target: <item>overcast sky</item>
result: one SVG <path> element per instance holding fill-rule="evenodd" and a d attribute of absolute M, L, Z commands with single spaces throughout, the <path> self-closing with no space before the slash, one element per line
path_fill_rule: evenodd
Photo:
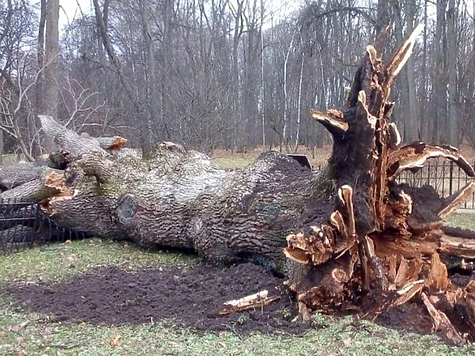
<path fill-rule="evenodd" d="M 60 29 L 62 28 L 74 19 L 74 17 L 80 15 L 80 7 L 84 13 L 92 12 L 92 0 L 60 0 L 60 5 L 62 9 L 60 12 Z M 299 8 L 303 1 L 295 0 L 265 0 L 268 6 L 267 11 L 271 11 L 280 14 L 281 16 L 285 16 Z M 467 6 L 467 10 L 473 15 L 473 0 L 464 0 L 464 4 Z M 33 0 L 36 4 L 38 0 Z M 435 6 L 433 10 L 435 15 Z M 270 23 L 267 24 L 269 27 Z"/>
<path fill-rule="evenodd" d="M 92 4 L 91 0 L 60 0 L 60 5 L 62 9 L 60 11 L 60 28 L 72 21 L 74 17 L 80 15 L 78 4 L 80 5 L 83 12 L 88 13 L 90 9 Z"/>
<path fill-rule="evenodd" d="M 92 0 L 60 0 L 60 5 L 62 9 L 60 11 L 60 28 L 62 28 L 73 20 L 75 16 L 80 16 L 80 7 L 84 13 L 88 13 L 92 11 Z M 266 0 L 271 11 L 278 13 L 287 14 L 293 11 L 297 10 L 302 2 L 297 0 Z"/>

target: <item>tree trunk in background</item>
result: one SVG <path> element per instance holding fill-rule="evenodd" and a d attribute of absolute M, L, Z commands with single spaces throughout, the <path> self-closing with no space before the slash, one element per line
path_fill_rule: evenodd
<path fill-rule="evenodd" d="M 58 82 L 59 60 L 59 0 L 48 0 L 47 5 L 46 30 L 45 51 L 45 61 L 46 67 L 45 71 L 44 104 L 44 114 L 50 115 L 57 118 L 58 110 Z"/>
<path fill-rule="evenodd" d="M 427 67 L 428 37 L 428 15 L 427 10 L 428 0 L 424 0 L 424 19 L 423 42 L 422 69 L 422 95 L 420 109 L 419 131 L 421 135 L 421 140 L 429 140 L 431 133 L 431 124 L 428 119 L 426 111 L 427 110 L 426 103 L 430 98 L 428 88 Z"/>
<path fill-rule="evenodd" d="M 282 115 L 283 119 L 282 138 L 282 142 L 285 147 L 286 151 L 290 152 L 289 151 L 289 133 L 288 135 L 290 118 L 289 107 L 288 86 L 288 65 L 290 52 L 292 51 L 293 47 L 294 38 L 293 37 L 287 50 L 284 54 L 283 69 L 283 111 Z"/>
<path fill-rule="evenodd" d="M 171 70 L 171 61 L 170 54 L 172 46 L 172 33 L 171 28 L 173 8 L 173 0 L 164 0 L 162 4 L 163 8 L 163 38 L 162 47 L 163 61 L 161 69 L 160 92 L 160 122 L 161 126 L 158 134 L 167 139 L 170 139 L 169 123 L 168 122 L 171 118 L 168 117 L 170 114 L 168 106 L 167 94 L 169 77 Z M 151 85 L 155 85 L 155 83 L 151 83 Z"/>
<path fill-rule="evenodd" d="M 233 117 L 233 148 L 237 148 L 238 146 L 242 146 L 242 140 L 240 136 L 242 132 L 242 121 L 241 94 L 239 63 L 239 45 L 241 36 L 243 32 L 243 12 L 244 0 L 238 1 L 236 3 L 236 8 L 233 12 L 234 21 L 232 55 L 232 67 L 233 87 L 234 89 L 232 93 L 233 101 L 232 113 Z"/>
<path fill-rule="evenodd" d="M 155 59 L 153 46 L 148 17 L 149 15 L 145 0 L 140 0 L 140 5 L 142 25 L 143 56 L 144 60 L 145 94 L 145 111 L 141 116 L 141 138 L 142 152 L 146 155 L 151 151 L 152 145 L 152 120 L 157 120 L 157 113 L 155 109 L 155 101 L 158 96 L 156 90 Z"/>
<path fill-rule="evenodd" d="M 390 2 L 387 0 L 378 0 L 377 5 L 377 11 L 376 32 L 376 36 L 380 43 L 375 43 L 375 47 L 380 53 L 384 60 L 387 50 L 388 34 L 385 29 L 390 25 L 391 15 L 391 11 Z"/>
<path fill-rule="evenodd" d="M 45 29 L 47 10 L 47 0 L 41 0 L 40 15 L 38 32 L 37 49 L 37 56 L 38 70 L 43 70 L 44 65 L 45 47 Z M 38 115 L 44 113 L 44 100 L 43 93 L 44 73 L 38 76 L 36 86 L 36 111 Z"/>
<path fill-rule="evenodd" d="M 102 14 L 102 18 L 97 18 L 96 16 L 96 27 L 98 30 L 101 26 L 101 20 L 103 25 L 106 32 L 107 32 L 108 24 L 108 19 L 110 0 L 104 0 Z M 105 57 L 104 48 L 102 40 L 100 33 L 100 31 L 96 31 L 98 32 L 97 40 L 98 54 L 98 59 L 101 64 L 105 64 Z"/>
<path fill-rule="evenodd" d="M 401 104 L 396 110 L 396 121 L 403 131 L 403 137 L 408 140 L 405 142 L 413 142 L 412 136 L 409 138 L 408 134 L 410 130 L 410 124 L 411 120 L 410 115 L 410 106 L 408 74 L 407 66 L 402 69 L 400 74 L 397 79 L 398 83 L 399 95 Z M 401 42 L 403 38 L 403 9 L 399 8 L 395 8 L 394 12 L 395 16 L 395 35 L 397 42 Z"/>
<path fill-rule="evenodd" d="M 44 82 L 44 94 L 42 102 L 43 110 L 42 114 L 50 115 L 56 118 L 58 117 L 59 91 L 58 85 L 59 65 L 59 0 L 47 0 L 46 25 L 45 53 L 44 58 L 45 69 Z M 42 143 L 46 151 L 50 152 L 54 150 L 54 145 L 51 139 L 45 138 Z"/>
<path fill-rule="evenodd" d="M 3 161 L 4 147 L 4 134 L 3 130 L 0 130 L 0 165 L 3 165 Z"/>
<path fill-rule="evenodd" d="M 457 65 L 456 61 L 457 57 L 457 30 L 456 32 L 457 17 L 455 5 L 455 0 L 449 0 L 447 15 L 447 66 L 449 90 L 448 97 L 448 129 L 449 127 L 448 135 L 449 143 L 456 146 L 459 144 L 459 120 L 457 110 Z"/>
<path fill-rule="evenodd" d="M 266 101 L 265 92 L 264 67 L 265 60 L 264 51 L 264 31 L 263 27 L 264 19 L 264 0 L 260 0 L 260 42 L 261 70 L 260 97 L 261 122 L 262 136 L 262 145 L 264 150 L 266 146 L 266 130 L 265 109 L 265 99 Z"/>
<path fill-rule="evenodd" d="M 302 53 L 301 60 L 301 62 L 299 74 L 299 80 L 297 106 L 297 114 L 296 131 L 294 148 L 293 149 L 294 153 L 296 153 L 298 149 L 300 135 L 301 121 L 302 89 L 303 76 L 304 68 L 305 57 Z"/>
<path fill-rule="evenodd" d="M 435 39 L 435 68 L 434 93 L 433 102 L 435 106 L 435 114 L 432 137 L 432 140 L 436 142 L 447 142 L 447 137 L 446 133 L 448 132 L 447 121 L 446 75 L 445 58 L 446 53 L 445 49 L 446 37 L 445 35 L 446 21 L 445 17 L 447 0 L 437 0 L 437 4 L 436 8 L 437 12 L 437 17 Z"/>
<path fill-rule="evenodd" d="M 40 13 L 37 43 L 37 70 L 43 72 L 38 75 L 36 86 L 35 99 L 35 110 L 36 114 L 44 114 L 45 112 L 44 84 L 45 80 L 45 74 L 44 70 L 45 60 L 45 29 L 47 13 L 47 0 L 41 0 L 40 5 Z M 41 147 L 44 145 L 49 146 L 52 144 L 42 135 L 37 135 L 38 139 L 33 142 L 33 155 L 36 156 L 41 154 Z M 34 119 L 32 122 L 32 129 L 34 135 L 40 126 L 39 121 Z"/>
<path fill-rule="evenodd" d="M 405 138 L 406 142 L 413 142 L 420 139 L 418 129 L 419 125 L 418 120 L 418 102 L 416 94 L 415 65 L 415 60 L 412 56 L 408 61 L 406 66 L 403 70 L 403 75 L 404 79 L 407 83 L 407 106 L 405 106 Z M 409 33 L 413 31 L 415 24 L 415 18 L 416 4 L 415 0 L 408 0 L 406 3 L 406 15 L 407 27 L 406 31 Z"/>

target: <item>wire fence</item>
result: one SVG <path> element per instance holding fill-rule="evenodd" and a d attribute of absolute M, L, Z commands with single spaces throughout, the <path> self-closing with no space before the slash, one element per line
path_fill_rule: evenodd
<path fill-rule="evenodd" d="M 0 199 L 0 255 L 4 255 L 40 245 L 54 241 L 63 242 L 69 239 L 85 238 L 85 234 L 68 229 L 59 225 L 43 212 L 39 204 L 19 199 Z"/>

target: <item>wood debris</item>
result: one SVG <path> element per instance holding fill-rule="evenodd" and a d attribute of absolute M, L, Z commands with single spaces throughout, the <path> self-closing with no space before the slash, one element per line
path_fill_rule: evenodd
<path fill-rule="evenodd" d="M 270 295 L 267 289 L 259 292 L 236 300 L 232 300 L 224 303 L 222 308 L 219 312 L 220 315 L 226 315 L 250 309 L 263 307 L 281 298 L 281 295 Z"/>

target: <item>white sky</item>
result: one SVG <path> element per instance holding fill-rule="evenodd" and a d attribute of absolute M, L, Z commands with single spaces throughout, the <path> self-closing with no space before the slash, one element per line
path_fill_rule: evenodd
<path fill-rule="evenodd" d="M 80 16 L 80 8 L 84 13 L 88 13 L 92 11 L 92 0 L 60 0 L 60 29 L 62 28 L 73 20 L 75 16 Z M 298 9 L 299 7 L 304 1 L 294 0 L 265 0 L 265 4 L 266 3 L 270 12 L 287 14 Z"/>
<path fill-rule="evenodd" d="M 91 0 L 60 0 L 60 20 L 59 18 L 60 28 L 62 28 L 73 20 L 75 16 L 79 16 L 80 12 L 78 4 L 79 4 L 81 8 L 84 13 L 88 13 L 91 8 L 92 10 L 92 4 Z"/>
<path fill-rule="evenodd" d="M 75 16 L 79 16 L 80 14 L 79 6 L 85 14 L 92 11 L 92 0 L 60 0 L 60 4 L 61 8 L 60 13 L 60 29 L 73 20 Z M 268 12 L 280 13 L 284 16 L 298 9 L 304 2 L 303 0 L 265 0 Z M 463 0 L 466 5 L 469 12 L 474 17 L 473 0 Z M 29 0 L 37 4 L 38 0 Z M 275 17 L 273 21 L 277 21 Z"/>

